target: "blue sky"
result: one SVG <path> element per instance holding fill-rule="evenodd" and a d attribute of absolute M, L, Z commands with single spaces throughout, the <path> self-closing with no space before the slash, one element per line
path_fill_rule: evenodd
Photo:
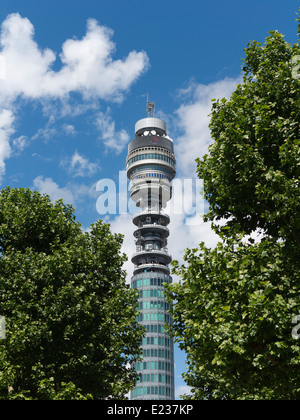
<path fill-rule="evenodd" d="M 128 143 L 134 136 L 134 123 L 145 116 L 147 91 L 156 105 L 156 115 L 167 122 L 168 133 L 174 140 L 179 184 L 196 178 L 194 159 L 206 153 L 210 140 L 208 118 L 212 98 L 228 97 L 241 79 L 241 59 L 244 55 L 243 50 L 251 39 L 263 42 L 270 31 L 275 29 L 284 34 L 287 41 L 293 43 L 297 41 L 297 24 L 295 20 L 300 2 L 293 0 L 217 0 L 206 2 L 199 0 L 167 0 L 143 2 L 139 0 L 87 0 L 83 1 L 55 0 L 46 3 L 36 0 L 1 0 L 0 9 L 1 36 L 0 41 L 0 175 L 1 187 L 30 187 L 49 194 L 53 200 L 61 198 L 75 206 L 77 218 L 85 230 L 100 217 L 111 223 L 113 231 L 125 234 L 123 251 L 130 255 L 134 249 L 130 214 L 99 214 L 96 205 L 100 192 L 96 190 L 97 182 L 102 179 L 114 180 L 119 191 L 119 171 L 124 171 Z M 191 212 L 196 198 L 187 190 L 183 191 L 186 206 L 178 210 L 179 202 L 170 209 L 172 222 L 169 249 L 174 258 L 181 260 L 185 248 L 195 246 L 202 240 L 212 247 L 218 240 L 208 225 L 202 222 L 200 216 Z M 176 349 L 176 394 L 185 390 L 181 374 L 185 369 L 184 355 Z M 125 265 L 130 279 L 132 269 L 130 261 Z"/>

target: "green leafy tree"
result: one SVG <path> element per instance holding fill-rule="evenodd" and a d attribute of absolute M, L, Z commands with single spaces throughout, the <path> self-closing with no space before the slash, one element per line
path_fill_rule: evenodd
<path fill-rule="evenodd" d="M 134 386 L 137 376 L 128 364 L 137 359 L 143 331 L 136 322 L 137 308 L 137 296 L 125 283 L 125 273 L 122 266 L 126 257 L 120 253 L 123 236 L 110 234 L 109 226 L 99 221 L 91 226 L 90 232 L 84 234 L 75 218 L 73 208 L 59 200 L 53 205 L 48 197 L 26 189 L 14 189 L 6 188 L 0 192 L 0 311 L 6 322 L 6 338 L 0 341 L 0 399 L 85 399 L 122 398 Z"/>
<path fill-rule="evenodd" d="M 182 283 L 168 287 L 168 301 L 175 301 L 172 312 L 174 318 L 173 335 L 187 354 L 188 365 L 185 380 L 192 388 L 190 398 L 201 399 L 300 399 L 300 344 L 292 335 L 293 317 L 300 314 L 299 285 L 300 281 L 300 80 L 295 75 L 295 65 L 300 59 L 300 44 L 287 44 L 282 35 L 275 31 L 269 34 L 264 45 L 257 42 L 251 42 L 245 50 L 243 82 L 237 86 L 230 99 L 213 100 L 210 127 L 213 140 L 207 155 L 197 161 L 197 173 L 204 181 L 204 193 L 210 207 L 205 221 L 210 221 L 222 240 L 215 249 L 207 249 L 202 242 L 199 249 L 186 250 L 185 263 L 181 266 L 175 261 L 174 270 L 182 279 Z M 244 238 L 254 232 L 260 232 L 260 242 Z"/>

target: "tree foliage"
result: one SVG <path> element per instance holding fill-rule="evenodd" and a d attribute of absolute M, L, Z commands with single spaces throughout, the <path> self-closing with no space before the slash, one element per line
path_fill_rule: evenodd
<path fill-rule="evenodd" d="M 213 140 L 207 155 L 197 161 L 197 170 L 199 177 L 204 179 L 204 192 L 210 206 L 206 221 L 211 221 L 214 229 L 220 236 L 221 240 L 215 249 L 207 249 L 203 242 L 198 249 L 187 250 L 184 258 L 185 263 L 181 266 L 175 261 L 174 271 L 183 281 L 168 288 L 168 299 L 175 302 L 172 312 L 174 323 L 172 333 L 182 349 L 187 353 L 188 367 L 185 379 L 192 389 L 190 397 L 197 399 L 300 399 L 300 344 L 292 335 L 292 318 L 300 313 L 299 284 L 300 280 L 300 82 L 294 73 L 295 57 L 300 61 L 300 44 L 289 45 L 282 35 L 275 31 L 269 34 L 264 45 L 257 42 L 251 42 L 245 50 L 243 82 L 237 86 L 230 99 L 213 100 L 210 127 Z M 259 242 L 245 236 L 260 233 Z"/>
<path fill-rule="evenodd" d="M 60 200 L 53 205 L 48 197 L 26 189 L 7 189 L 0 191 L 0 310 L 6 321 L 6 339 L 0 341 L 0 399 L 88 399 L 123 398 L 136 381 L 136 374 L 127 364 L 138 357 L 142 333 L 141 327 L 136 323 L 137 307 L 137 296 L 125 283 L 125 273 L 121 268 L 126 257 L 120 253 L 123 236 L 111 234 L 108 225 L 99 221 L 91 226 L 90 233 L 83 233 L 79 223 L 75 220 L 73 208 Z"/>
<path fill-rule="evenodd" d="M 246 56 L 244 60 L 244 79 L 242 84 L 238 85 L 230 100 L 214 101 L 212 109 L 210 128 L 214 141 L 209 150 L 209 155 L 198 161 L 198 175 L 205 180 L 205 194 L 210 204 L 210 210 L 207 219 L 212 220 L 227 219 L 226 227 L 230 226 L 234 231 L 250 233 L 258 228 L 274 238 L 283 238 L 300 246 L 300 191 L 299 187 L 300 167 L 300 80 L 293 77 L 294 64 L 293 57 L 298 57 L 300 62 L 300 44 L 296 43 L 292 46 L 286 43 L 283 36 L 276 31 L 271 33 L 262 47 L 258 42 L 251 43 L 245 50 Z"/>

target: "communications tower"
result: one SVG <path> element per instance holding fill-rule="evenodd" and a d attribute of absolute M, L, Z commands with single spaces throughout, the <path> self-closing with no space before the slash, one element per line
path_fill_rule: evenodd
<path fill-rule="evenodd" d="M 134 232 L 136 250 L 131 259 L 134 266 L 133 276 L 131 280 L 131 288 L 138 288 L 140 314 L 137 320 L 143 325 L 147 332 L 142 344 L 143 361 L 135 364 L 135 369 L 140 375 L 139 381 L 131 393 L 131 400 L 148 400 L 153 399 L 170 400 L 174 399 L 174 350 L 173 341 L 165 331 L 164 324 L 172 322 L 168 311 L 169 305 L 164 298 L 164 288 L 163 283 L 172 283 L 169 266 L 171 259 L 167 247 L 167 239 L 169 235 L 168 225 L 170 221 L 169 216 L 163 212 L 172 194 L 171 182 L 176 173 L 176 162 L 172 139 L 167 136 L 166 123 L 162 120 L 154 117 L 154 104 L 147 99 L 147 117 L 138 121 L 135 125 L 135 138 L 128 144 L 127 169 L 127 175 L 130 181 L 130 187 L 131 197 L 141 211 L 133 217 L 133 222 L 136 228 Z"/>

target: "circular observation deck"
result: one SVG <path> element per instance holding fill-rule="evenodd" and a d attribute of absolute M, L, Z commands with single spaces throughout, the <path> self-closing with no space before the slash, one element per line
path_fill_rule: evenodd
<path fill-rule="evenodd" d="M 166 128 L 166 124 L 164 121 L 157 118 L 148 118 L 150 117 L 139 120 L 136 124 L 135 129 L 136 136 L 128 145 L 128 153 L 126 162 L 127 174 L 128 178 L 131 179 L 143 178 L 148 176 L 156 178 L 165 178 L 170 181 L 175 177 L 176 171 L 176 159 L 175 159 L 173 142 L 171 138 L 167 136 Z"/>
<path fill-rule="evenodd" d="M 159 272 L 163 273 L 165 275 L 170 275 L 170 271 L 169 267 L 163 264 L 153 263 L 147 263 L 143 264 L 137 265 L 134 266 L 133 275 L 135 276 L 142 273 L 150 273 L 152 272 L 156 274 L 159 274 Z"/>
<path fill-rule="evenodd" d="M 144 224 L 144 225 L 137 228 L 134 232 L 134 236 L 137 238 L 143 237 L 143 236 L 151 233 L 160 235 L 160 237 L 166 239 L 169 235 L 169 229 L 165 226 L 164 226 L 152 223 L 154 224 Z"/>
<path fill-rule="evenodd" d="M 145 225 L 154 224 L 158 226 L 166 226 L 170 223 L 170 219 L 169 215 L 165 214 L 153 209 L 154 210 L 148 209 L 150 210 L 143 211 L 135 215 L 134 215 L 132 220 L 134 224 L 135 225 L 140 228 L 144 226 Z"/>
<path fill-rule="evenodd" d="M 131 260 L 135 265 L 146 264 L 161 264 L 165 265 L 170 264 L 171 260 L 172 262 L 172 257 L 166 252 L 165 251 L 152 249 L 153 250 L 143 250 L 135 252 L 132 257 Z M 141 260 L 145 260 L 144 262 Z"/>
<path fill-rule="evenodd" d="M 139 136 L 138 136 L 129 142 L 128 147 L 128 155 L 129 155 L 137 149 L 145 147 L 158 147 L 174 153 L 174 148 L 172 140 L 169 138 L 158 135 L 149 134 L 146 131 L 147 135 Z"/>
<path fill-rule="evenodd" d="M 155 130 L 158 134 L 162 135 L 167 134 L 165 121 L 162 120 L 158 118 L 153 117 L 149 117 L 141 119 L 135 123 L 135 131 L 136 135 L 140 135 L 146 130 L 150 131 Z"/>
<path fill-rule="evenodd" d="M 130 180 L 134 176 L 149 174 L 147 175 L 150 176 L 160 178 L 165 177 L 171 181 L 176 176 L 176 160 L 172 148 L 164 147 L 163 143 L 167 142 L 168 144 L 172 144 L 171 141 L 156 136 L 154 142 L 153 137 L 142 137 L 132 140 L 129 144 L 136 142 L 135 147 L 128 153 L 126 163 L 127 176 Z"/>

